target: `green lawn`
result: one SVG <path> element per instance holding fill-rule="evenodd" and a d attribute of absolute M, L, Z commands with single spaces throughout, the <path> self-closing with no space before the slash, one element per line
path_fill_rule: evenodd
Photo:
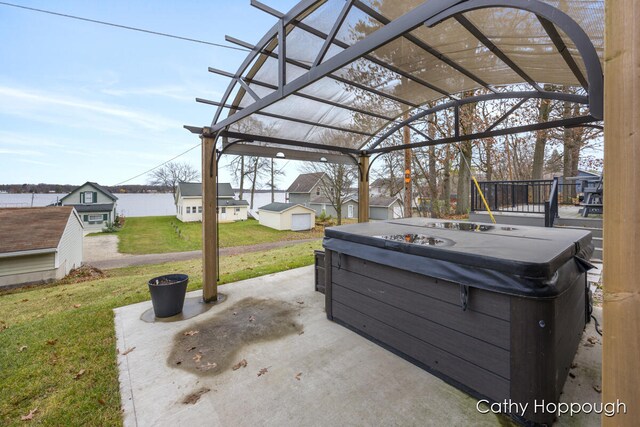
<path fill-rule="evenodd" d="M 183 223 L 172 216 L 162 216 L 160 217 L 139 217 L 127 218 L 125 225 L 119 233 L 119 253 L 144 254 L 176 252 L 198 250 L 202 248 L 202 223 Z M 262 226 L 256 220 L 219 224 L 219 237 L 220 247 L 242 246 L 287 240 L 297 240 L 313 238 L 321 238 L 323 234 L 322 230 L 314 230 L 306 232 L 280 231 Z"/>
<path fill-rule="evenodd" d="M 113 315 L 113 308 L 150 299 L 145 282 L 152 277 L 173 272 L 183 272 L 190 275 L 189 291 L 201 288 L 201 262 L 197 260 L 148 266 L 134 267 L 108 271 L 108 278 L 70 285 L 55 285 L 0 294 L 0 426 L 25 425 L 21 418 L 37 407 L 32 423 L 50 426 L 90 425 L 95 426 L 121 426 L 120 400 Z M 313 250 L 320 247 L 319 242 L 298 244 L 273 250 L 221 258 L 221 284 L 313 264 Z"/>

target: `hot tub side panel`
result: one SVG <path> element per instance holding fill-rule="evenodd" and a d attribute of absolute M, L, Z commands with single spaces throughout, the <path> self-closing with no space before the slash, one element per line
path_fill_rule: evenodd
<path fill-rule="evenodd" d="M 509 397 L 511 369 L 511 333 L 510 329 L 511 311 L 510 303 L 511 297 L 474 288 L 469 289 L 468 308 L 464 312 L 461 304 L 460 285 L 385 266 L 354 257 L 327 251 L 326 286 L 327 316 L 380 343 L 472 394 L 500 401 Z"/>
<path fill-rule="evenodd" d="M 529 403 L 525 418 L 543 424 L 551 424 L 556 415 L 544 413 L 539 410 L 535 411 L 535 404 L 545 402 L 557 402 L 565 382 L 582 335 L 585 324 L 585 273 L 575 278 L 568 289 L 556 298 L 548 299 L 538 299 L 511 297 L 511 400 L 520 403 Z"/>

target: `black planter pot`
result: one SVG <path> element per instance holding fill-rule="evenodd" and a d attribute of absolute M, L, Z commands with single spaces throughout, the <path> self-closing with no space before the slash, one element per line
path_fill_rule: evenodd
<path fill-rule="evenodd" d="M 150 291 L 154 312 L 156 317 L 161 318 L 170 317 L 178 314 L 182 312 L 185 298 L 188 281 L 188 275 L 182 274 L 171 274 L 153 278 L 147 283 Z"/>

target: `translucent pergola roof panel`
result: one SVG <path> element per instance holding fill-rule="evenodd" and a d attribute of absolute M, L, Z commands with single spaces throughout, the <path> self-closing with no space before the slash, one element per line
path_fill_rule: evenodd
<path fill-rule="evenodd" d="M 286 14 L 267 10 L 277 17 L 277 23 L 255 46 L 237 72 L 225 74 L 233 79 L 221 102 L 207 102 L 219 106 L 210 129 L 231 140 L 244 140 L 243 144 L 260 143 L 262 147 L 275 144 L 319 150 L 323 147 L 349 154 L 373 152 L 385 137 L 427 114 L 448 109 L 455 115 L 462 104 L 508 97 L 514 98 L 514 109 L 528 105 L 527 99 L 542 98 L 578 102 L 590 106 L 590 115 L 570 121 L 540 124 L 544 129 L 556 125 L 577 125 L 602 119 L 602 69 L 604 14 L 604 1 L 470 0 L 303 0 Z M 583 87 L 587 96 L 571 96 L 545 90 L 545 84 Z M 490 132 L 527 131 L 532 127 L 504 127 L 511 122 L 506 116 L 478 138 Z"/>

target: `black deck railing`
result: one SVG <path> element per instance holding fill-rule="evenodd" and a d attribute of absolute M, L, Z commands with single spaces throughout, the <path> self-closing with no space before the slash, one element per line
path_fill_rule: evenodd
<path fill-rule="evenodd" d="M 551 202 L 549 208 L 555 209 L 554 214 L 557 218 L 559 204 L 566 203 L 572 203 L 576 193 L 575 183 L 560 184 L 558 178 L 546 180 L 498 181 L 484 181 L 478 183 L 491 211 L 500 212 L 532 213 L 543 215 L 547 213 L 546 203 Z M 471 211 L 486 211 L 485 206 L 473 182 L 471 182 Z"/>
<path fill-rule="evenodd" d="M 559 195 L 559 186 L 558 179 L 554 178 L 550 193 L 549 198 L 545 203 L 545 227 L 553 227 L 555 219 L 559 217 L 558 213 L 559 209 L 558 205 Z"/>

